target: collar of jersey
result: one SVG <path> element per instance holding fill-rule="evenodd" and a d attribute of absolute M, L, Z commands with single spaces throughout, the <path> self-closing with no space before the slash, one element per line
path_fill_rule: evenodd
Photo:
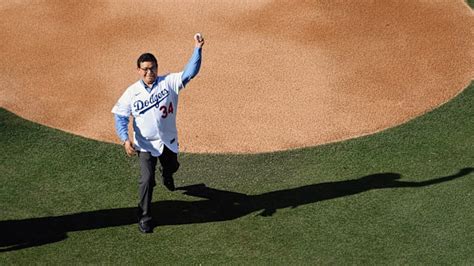
<path fill-rule="evenodd" d="M 140 81 L 144 89 L 146 89 L 146 90 L 149 94 L 155 87 L 158 81 L 158 78 L 156 78 L 154 82 L 151 87 L 151 88 L 146 85 L 142 79 L 140 79 Z"/>

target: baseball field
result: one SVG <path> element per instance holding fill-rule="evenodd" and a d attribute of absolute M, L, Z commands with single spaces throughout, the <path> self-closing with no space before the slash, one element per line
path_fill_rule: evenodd
<path fill-rule="evenodd" d="M 435 264 L 474 265 L 474 120 L 474 107 L 472 10 L 462 1 L 349 1 L 292 3 L 263 1 L 191 2 L 184 6 L 181 1 L 143 2 L 137 4 L 100 1 L 1 2 L 1 38 L 10 41 L 2 44 L 0 131 L 0 265 L 21 264 L 288 264 Z M 143 235 L 138 230 L 135 217 L 139 167 L 137 159 L 126 157 L 114 134 L 111 107 L 124 88 L 135 79 L 134 59 L 144 49 L 157 50 L 161 70 L 178 71 L 190 54 L 192 35 L 201 30 L 206 38 L 201 74 L 187 86 L 180 101 L 178 124 L 182 152 L 179 156 L 181 167 L 175 177 L 178 190 L 173 193 L 158 185 L 154 194 L 153 215 L 158 224 L 153 234 Z M 153 45 L 134 35 L 147 35 L 149 20 L 139 20 L 145 4 L 159 11 L 151 18 L 159 22 L 149 39 Z M 104 9 L 109 16 L 99 16 Z"/>

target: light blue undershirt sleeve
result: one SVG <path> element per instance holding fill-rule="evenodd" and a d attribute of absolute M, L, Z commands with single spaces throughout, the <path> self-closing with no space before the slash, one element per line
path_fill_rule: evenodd
<path fill-rule="evenodd" d="M 184 86 L 193 78 L 197 75 L 200 69 L 201 63 L 201 54 L 202 48 L 195 47 L 191 58 L 186 66 L 185 65 L 184 71 L 182 77 L 182 82 Z"/>
<path fill-rule="evenodd" d="M 122 142 L 123 142 L 129 139 L 128 128 L 129 121 L 129 117 L 114 114 L 115 122 L 115 126 L 117 135 L 119 136 Z"/>

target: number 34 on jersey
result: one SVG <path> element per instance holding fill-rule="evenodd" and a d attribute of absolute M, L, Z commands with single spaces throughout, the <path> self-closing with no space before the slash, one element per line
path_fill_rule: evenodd
<path fill-rule="evenodd" d="M 162 112 L 162 118 L 167 118 L 168 116 L 168 114 L 170 114 L 174 113 L 174 108 L 172 102 L 170 102 L 168 106 L 164 105 L 160 107 L 159 106 L 159 110 Z"/>

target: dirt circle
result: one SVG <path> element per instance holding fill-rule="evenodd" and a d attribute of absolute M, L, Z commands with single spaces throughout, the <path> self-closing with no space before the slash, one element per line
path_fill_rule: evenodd
<path fill-rule="evenodd" d="M 288 1 L 179 1 L 52 1 L 38 2 L 6 1 L 0 2 L 1 40 L 0 105 L 27 119 L 94 139 L 117 143 L 111 109 L 126 87 L 138 79 L 135 69 L 136 58 L 143 52 L 152 52 L 159 58 L 160 74 L 181 71 L 192 52 L 194 32 L 202 32 L 206 38 L 201 71 L 181 95 L 178 120 L 181 151 L 201 153 L 250 153 L 267 152 L 321 144 L 373 133 L 402 123 L 448 101 L 462 90 L 474 76 L 473 30 L 473 11 L 462 1 L 332 1 L 322 0 L 296 3 Z"/>

